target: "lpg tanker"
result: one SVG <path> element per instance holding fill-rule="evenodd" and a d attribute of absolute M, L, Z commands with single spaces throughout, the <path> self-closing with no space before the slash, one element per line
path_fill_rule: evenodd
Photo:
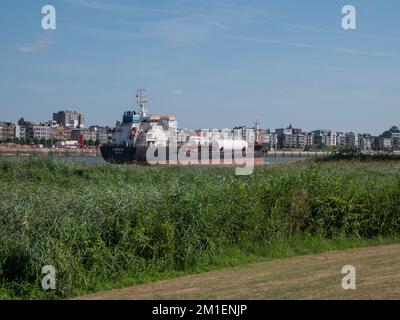
<path fill-rule="evenodd" d="M 118 121 L 116 125 L 111 143 L 105 144 L 100 147 L 102 157 L 108 162 L 118 164 L 166 165 L 226 165 L 237 166 L 248 165 L 250 161 L 256 166 L 264 163 L 263 153 L 258 150 L 254 151 L 254 146 L 250 145 L 245 141 L 240 139 L 198 139 L 194 137 L 188 141 L 179 141 L 176 117 L 170 116 L 147 115 L 147 104 L 146 93 L 145 89 L 139 89 L 136 96 L 138 105 L 138 111 L 126 111 L 123 115 L 122 122 Z"/>

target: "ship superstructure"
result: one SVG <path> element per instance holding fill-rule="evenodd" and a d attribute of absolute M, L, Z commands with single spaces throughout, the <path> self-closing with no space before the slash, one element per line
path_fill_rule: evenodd
<path fill-rule="evenodd" d="M 117 122 L 113 137 L 113 145 L 124 147 L 137 147 L 164 146 L 166 147 L 170 141 L 176 140 L 177 126 L 176 118 L 173 116 L 167 116 L 147 115 L 147 106 L 146 91 L 143 89 L 139 89 L 136 96 L 139 108 L 139 111 L 128 111 L 124 113 L 122 122 Z"/>

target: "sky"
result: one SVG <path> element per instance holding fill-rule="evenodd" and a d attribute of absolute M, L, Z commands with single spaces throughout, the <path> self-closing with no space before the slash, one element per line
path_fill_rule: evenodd
<path fill-rule="evenodd" d="M 89 125 L 115 125 L 124 111 L 136 108 L 135 93 L 137 88 L 147 88 L 150 110 L 152 114 L 175 115 L 181 128 L 230 128 L 241 125 L 251 126 L 258 119 L 262 127 L 274 129 L 292 125 L 308 131 L 316 129 L 379 133 L 394 125 L 400 125 L 400 4 L 397 0 L 331 0 L 327 1 L 315 0 L 248 0 L 244 1 L 154 0 L 149 1 L 109 0 L 3 0 L 0 6 L 0 121 L 15 121 L 23 116 L 26 120 L 37 122 L 51 120 L 53 112 L 61 110 L 76 110 L 85 114 Z M 357 30 L 344 30 L 341 25 L 343 5 L 351 4 L 356 8 Z M 56 30 L 43 30 L 41 24 L 43 16 L 41 12 L 44 5 L 53 5 L 56 9 Z"/>

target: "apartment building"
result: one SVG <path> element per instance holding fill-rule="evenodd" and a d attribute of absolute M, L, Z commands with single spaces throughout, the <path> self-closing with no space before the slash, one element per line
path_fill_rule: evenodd
<path fill-rule="evenodd" d="M 391 147 L 395 150 L 400 150 L 400 131 L 399 127 L 395 126 L 393 126 L 387 131 L 385 131 L 382 135 L 382 137 L 386 138 L 391 140 Z"/>
<path fill-rule="evenodd" d="M 359 135 L 358 133 L 350 132 L 345 134 L 346 140 L 346 146 L 352 148 L 359 148 Z"/>
<path fill-rule="evenodd" d="M 71 139 L 72 129 L 69 127 L 57 124 L 52 126 L 52 139 L 56 141 L 70 141 Z"/>
<path fill-rule="evenodd" d="M 76 141 L 80 141 L 81 134 L 83 134 L 83 139 L 86 141 L 96 141 L 97 139 L 97 134 L 95 130 L 83 129 L 73 129 L 71 132 L 71 139 Z"/>
<path fill-rule="evenodd" d="M 360 150 L 367 151 L 371 150 L 373 146 L 373 140 L 371 135 L 369 134 L 360 134 L 359 136 L 358 143 L 358 147 Z"/>
<path fill-rule="evenodd" d="M 374 150 L 383 151 L 387 151 L 392 149 L 392 140 L 383 136 L 378 136 L 380 137 L 374 137 L 373 144 L 373 148 Z"/>
<path fill-rule="evenodd" d="M 62 126 L 64 126 L 68 127 L 72 129 L 77 129 L 81 128 L 81 129 L 85 127 L 85 116 L 75 111 L 60 111 L 56 113 L 53 113 L 53 121 Z"/>
<path fill-rule="evenodd" d="M 342 132 L 337 132 L 337 135 L 336 140 L 337 146 L 343 146 L 343 147 L 347 145 L 346 142 L 346 134 Z"/>
<path fill-rule="evenodd" d="M 12 142 L 15 138 L 15 124 L 8 122 L 0 122 L 0 142 Z"/>
<path fill-rule="evenodd" d="M 108 127 L 95 126 L 91 126 L 90 128 L 89 126 L 89 131 L 91 131 L 95 133 L 96 139 L 93 141 L 97 141 L 101 144 L 105 144 L 111 141 L 112 139 L 112 130 Z"/>
<path fill-rule="evenodd" d="M 312 133 L 308 132 L 309 133 L 304 133 L 305 145 L 306 147 L 310 147 L 314 145 L 314 135 Z"/>
<path fill-rule="evenodd" d="M 314 140 L 314 144 L 322 147 L 325 146 L 336 146 L 337 144 L 337 133 L 333 131 L 329 130 L 316 130 L 312 132 Z"/>
<path fill-rule="evenodd" d="M 27 137 L 31 140 L 51 140 L 52 138 L 52 129 L 51 125 L 47 124 L 43 124 L 37 125 L 33 124 L 29 124 L 27 128 L 28 132 Z"/>
<path fill-rule="evenodd" d="M 268 149 L 270 150 L 274 150 L 278 148 L 278 135 L 275 133 L 271 133 L 268 129 L 265 134 L 265 143 Z"/>
<path fill-rule="evenodd" d="M 306 142 L 305 135 L 301 129 L 297 129 L 292 127 L 292 125 L 288 126 L 290 127 L 284 128 L 276 129 L 277 139 L 278 140 L 277 145 L 279 149 L 303 149 L 305 146 L 305 140 Z"/>

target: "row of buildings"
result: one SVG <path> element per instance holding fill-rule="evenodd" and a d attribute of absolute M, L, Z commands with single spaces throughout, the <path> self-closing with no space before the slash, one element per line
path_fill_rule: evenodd
<path fill-rule="evenodd" d="M 22 118 L 16 123 L 4 122 L 0 122 L 0 142 L 17 142 L 28 143 L 49 141 L 53 143 L 65 143 L 69 141 L 79 141 L 83 138 L 84 141 L 93 143 L 94 144 L 104 144 L 109 142 L 112 137 L 112 128 L 97 126 L 92 126 L 88 128 L 85 128 L 85 116 L 75 111 L 61 111 L 53 114 L 53 120 L 43 123 L 37 124 L 27 121 Z"/>
<path fill-rule="evenodd" d="M 274 133 L 269 130 L 261 129 L 257 121 L 251 129 L 244 126 L 221 130 L 217 129 L 204 129 L 200 130 L 188 129 L 177 129 L 178 141 L 199 143 L 213 139 L 243 139 L 250 143 L 256 143 L 264 146 L 268 150 L 308 150 L 314 148 L 339 147 L 345 147 L 363 150 L 400 150 L 400 128 L 394 126 L 380 135 L 376 136 L 351 132 L 347 133 L 329 130 L 316 130 L 309 132 L 305 132 L 301 129 L 292 126 L 276 129 Z M 112 142 L 114 129 L 109 127 L 93 126 L 85 129 L 85 116 L 75 111 L 60 111 L 53 114 L 53 120 L 45 123 L 37 124 L 26 121 L 22 118 L 16 123 L 0 122 L 0 142 L 12 142 L 19 141 L 27 143 L 46 141 L 61 144 L 70 141 L 78 141 L 82 140 L 96 144 L 104 144 Z"/>
<path fill-rule="evenodd" d="M 356 149 L 365 151 L 372 150 L 400 150 L 400 131 L 398 127 L 394 126 L 387 131 L 378 136 L 372 136 L 371 134 L 350 132 L 344 133 L 344 132 L 328 130 L 317 130 L 309 132 L 304 132 L 300 129 L 293 128 L 291 125 L 287 129 L 277 129 L 275 133 L 276 137 L 276 143 L 275 147 L 278 149 L 309 149 L 315 147 L 321 148 L 328 147 L 343 147 Z"/>
<path fill-rule="evenodd" d="M 301 129 L 290 126 L 286 128 L 279 128 L 274 132 L 260 128 L 257 122 L 253 128 L 241 127 L 237 127 L 231 130 L 205 129 L 200 130 L 184 129 L 179 131 L 177 140 L 190 142 L 191 139 L 197 139 L 196 141 L 200 142 L 209 140 L 213 138 L 218 139 L 241 139 L 245 140 L 249 143 L 256 143 L 264 146 L 268 150 L 308 150 L 316 148 L 321 149 L 332 147 L 343 147 L 357 149 L 366 151 L 371 150 L 400 150 L 400 130 L 396 125 L 379 136 L 373 136 L 369 134 L 350 132 L 347 133 L 329 130 L 316 130 L 309 132 L 305 132 Z"/>

